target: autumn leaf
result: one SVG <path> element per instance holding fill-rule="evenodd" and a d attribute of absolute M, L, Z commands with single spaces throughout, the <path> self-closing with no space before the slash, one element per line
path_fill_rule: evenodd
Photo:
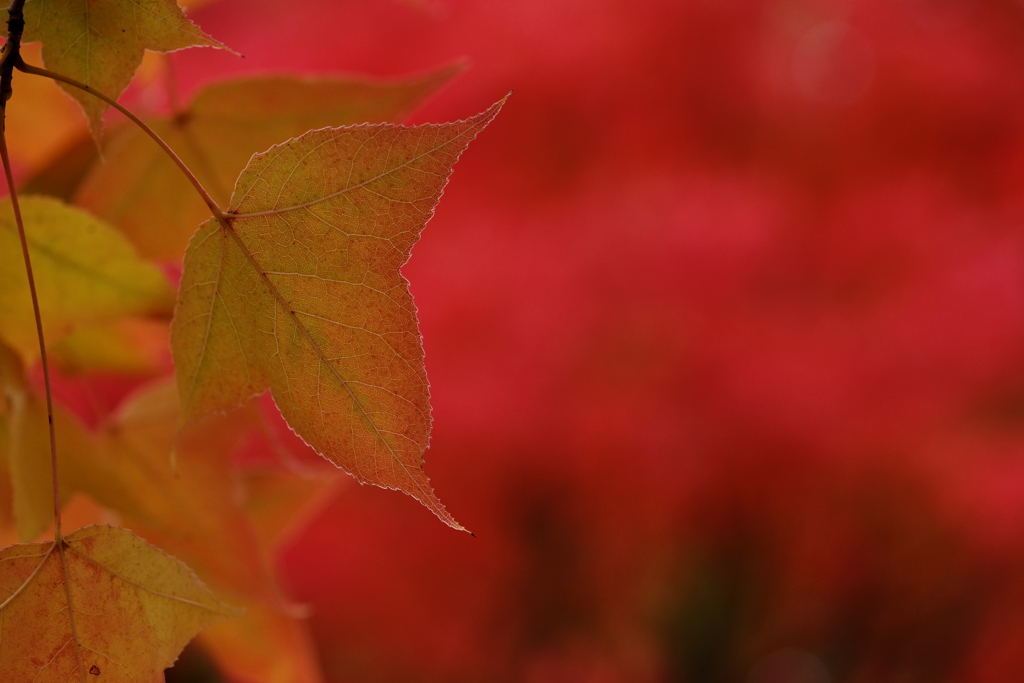
<path fill-rule="evenodd" d="M 95 323 L 129 315 L 169 315 L 173 304 L 173 291 L 163 274 L 156 267 L 139 259 L 125 239 L 114 229 L 84 212 L 48 198 L 26 197 L 20 201 L 34 268 L 44 329 L 48 342 L 54 342 L 80 324 Z M 31 359 L 38 355 L 38 343 L 19 241 L 10 201 L 4 199 L 0 204 L 0 336 L 19 351 L 24 358 Z"/>
<path fill-rule="evenodd" d="M 177 393 L 173 381 L 165 377 L 126 400 L 98 436 L 100 453 L 93 460 L 106 463 L 127 493 L 122 499 L 111 501 L 110 507 L 122 513 L 136 531 L 142 526 L 149 530 L 141 534 L 184 560 L 192 567 L 205 566 L 204 577 L 231 587 L 237 593 L 259 592 L 260 580 L 252 577 L 262 561 L 255 545 L 248 542 L 249 533 L 243 513 L 234 496 L 224 494 L 234 488 L 230 457 L 240 438 L 255 427 L 254 411 L 244 410 L 214 417 L 181 432 Z M 158 543 L 152 534 L 162 536 Z"/>
<path fill-rule="evenodd" d="M 174 662 L 183 646 L 201 629 L 215 621 L 238 615 L 235 611 L 219 602 L 185 565 L 126 530 L 108 526 L 90 526 L 66 535 L 63 557 L 67 570 L 67 583 L 61 568 L 61 554 L 53 542 L 10 546 L 0 552 L 0 680 L 12 683 L 62 683 L 86 680 L 86 672 L 108 683 L 133 683 L 162 680 L 162 671 Z"/>
<path fill-rule="evenodd" d="M 239 79 L 212 85 L 201 91 L 186 109 L 169 118 L 153 118 L 147 122 L 180 156 L 223 207 L 229 201 L 231 188 L 250 157 L 274 144 L 313 129 L 359 123 L 397 121 L 464 68 L 456 64 L 415 79 L 386 83 L 320 78 L 263 77 Z M 192 234 L 210 215 L 210 210 L 181 172 L 143 131 L 133 126 L 117 129 L 105 147 L 105 160 L 98 160 L 76 194 L 75 203 L 117 226 L 145 257 L 160 260 L 180 260 Z"/>
<path fill-rule="evenodd" d="M 200 635 L 204 647 L 216 658 L 220 669 L 232 679 L 265 681 L 269 683 L 314 683 L 320 680 L 315 655 L 304 623 L 296 618 L 274 579 L 270 558 L 234 491 L 239 488 L 231 458 L 242 436 L 258 427 L 259 414 L 251 408 L 205 419 L 179 433 L 180 420 L 177 392 L 173 380 L 168 378 L 149 385 L 128 399 L 110 420 L 100 437 L 100 460 L 126 493 L 123 500 L 111 502 L 111 507 L 123 513 L 124 524 L 150 542 L 184 560 L 219 596 L 246 609 L 244 617 L 220 624 Z M 172 449 L 176 452 L 174 465 L 170 457 Z"/>
<path fill-rule="evenodd" d="M 436 497 L 422 469 L 422 455 L 428 443 L 430 426 L 428 391 L 415 308 L 400 270 L 431 214 L 458 156 L 499 111 L 504 99 L 477 116 L 455 123 L 410 127 L 382 124 L 313 131 L 255 156 L 237 181 L 226 228 L 213 219 L 205 223 L 189 244 L 172 332 L 172 347 L 185 420 L 228 409 L 269 388 L 289 425 L 312 447 L 360 481 L 401 490 L 418 499 L 446 523 L 461 530 Z"/>
<path fill-rule="evenodd" d="M 47 68 L 79 81 L 114 99 L 124 91 L 141 62 L 145 50 L 168 52 L 194 46 L 207 46 L 227 49 L 224 45 L 207 35 L 187 18 L 174 0 L 29 0 L 24 8 L 25 22 L 24 42 L 43 41 L 42 57 Z M 64 89 L 82 105 L 95 135 L 102 127 L 102 116 L 109 106 L 86 92 L 60 84 Z"/>
<path fill-rule="evenodd" d="M 246 679 L 276 671 L 273 683 L 311 683 L 320 680 L 305 625 L 296 619 L 273 578 L 267 549 L 237 498 L 229 493 L 238 486 L 231 465 L 231 454 L 246 431 L 255 428 L 256 411 L 246 410 L 205 420 L 179 434 L 179 412 L 175 385 L 169 377 L 130 397 L 96 436 L 87 431 L 58 405 L 56 415 L 62 503 L 80 491 L 120 514 L 124 524 L 147 540 L 181 558 L 222 596 L 245 609 L 246 614 L 203 635 L 203 641 L 218 659 L 222 670 Z M 17 356 L 0 345 L 0 374 L 9 406 L 6 414 L 0 416 L 0 436 L 9 437 L 0 447 L 10 478 L 0 478 L 0 484 L 9 484 L 15 521 L 22 541 L 35 539 L 53 521 L 52 492 L 45 405 L 28 388 Z M 287 526 L 290 520 L 283 516 L 274 521 L 279 526 Z M 172 466 L 172 449 L 177 455 Z"/>

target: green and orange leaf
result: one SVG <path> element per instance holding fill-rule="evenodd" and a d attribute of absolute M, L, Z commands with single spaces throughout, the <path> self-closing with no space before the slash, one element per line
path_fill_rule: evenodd
<path fill-rule="evenodd" d="M 100 437 L 100 459 L 129 492 L 124 500 L 111 506 L 123 513 L 123 523 L 148 541 L 184 560 L 220 597 L 245 609 L 244 617 L 217 625 L 199 636 L 205 648 L 216 660 L 221 671 L 233 679 L 266 681 L 270 683 L 316 683 L 320 680 L 315 654 L 304 622 L 297 618 L 276 585 L 270 559 L 235 491 L 239 487 L 230 458 L 244 434 L 257 428 L 257 411 L 246 409 L 205 419 L 179 433 L 180 417 L 176 387 L 169 378 L 150 385 L 128 399 L 110 421 Z"/>
<path fill-rule="evenodd" d="M 145 50 L 168 52 L 193 46 L 225 47 L 187 19 L 175 0 L 29 0 L 25 6 L 24 42 L 43 41 L 42 57 L 47 68 L 85 84 L 115 100 L 126 88 L 140 64 Z M 102 116 L 109 106 L 88 93 L 62 84 L 63 88 L 81 104 L 95 135 L 102 127 Z"/>
<path fill-rule="evenodd" d="M 165 276 L 154 266 L 140 259 L 131 246 L 115 229 L 84 212 L 50 198 L 26 197 L 20 201 L 34 270 L 45 335 L 49 343 L 53 343 L 79 325 L 110 321 L 129 315 L 168 316 L 173 309 L 174 293 Z M 0 337 L 28 360 L 38 355 L 38 344 L 19 240 L 10 201 L 5 199 L 0 204 Z"/>
<path fill-rule="evenodd" d="M 90 526 L 66 535 L 63 554 L 54 542 L 14 545 L 0 551 L 0 680 L 13 683 L 66 683 L 70 681 L 102 680 L 111 683 L 162 682 L 164 669 L 173 664 L 184 645 L 200 630 L 213 622 L 238 615 L 236 611 L 217 600 L 185 565 L 126 530 L 107 526 Z"/>
<path fill-rule="evenodd" d="M 269 389 L 288 424 L 313 448 L 362 482 L 403 491 L 419 500 L 450 526 L 461 529 L 434 494 L 421 465 L 431 429 L 428 389 L 414 304 L 400 269 L 428 221 L 459 155 L 500 110 L 504 99 L 475 117 L 455 123 L 409 127 L 381 124 L 313 131 L 255 156 L 238 179 L 226 223 L 210 219 L 193 238 L 188 248 L 172 333 L 172 345 L 184 418 L 191 421 L 209 413 L 228 410 Z"/>

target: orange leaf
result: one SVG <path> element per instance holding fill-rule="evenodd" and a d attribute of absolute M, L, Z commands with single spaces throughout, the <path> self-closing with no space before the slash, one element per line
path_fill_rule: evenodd
<path fill-rule="evenodd" d="M 244 617 L 221 624 L 201 636 L 204 647 L 214 656 L 220 669 L 232 679 L 261 681 L 267 683 L 317 683 L 320 679 L 316 658 L 304 622 L 294 617 L 294 611 L 276 586 L 270 559 L 233 491 L 238 487 L 231 465 L 231 455 L 241 436 L 255 425 L 256 411 L 244 410 L 212 417 L 178 433 L 179 413 L 175 384 L 168 379 L 151 385 L 128 399 L 109 423 L 101 439 L 102 462 L 130 493 L 123 501 L 115 501 L 113 507 L 124 513 L 124 524 L 150 542 L 180 557 L 219 595 L 245 609 Z M 177 453 L 173 467 L 170 456 L 172 449 Z"/>
<path fill-rule="evenodd" d="M 462 529 L 437 499 L 421 466 L 430 431 L 428 390 L 415 308 L 400 269 L 431 215 L 458 155 L 501 109 L 504 99 L 477 116 L 456 123 L 410 127 L 385 124 L 315 130 L 254 157 L 236 183 L 227 228 L 213 219 L 204 224 L 189 244 L 172 332 L 172 346 L 185 420 L 193 420 L 208 413 L 227 410 L 270 388 L 286 421 L 309 445 L 362 482 L 400 490 L 418 499 L 452 528 Z"/>
<path fill-rule="evenodd" d="M 35 0 L 27 3 L 24 11 L 25 23 L 24 42 L 43 41 L 42 55 L 47 68 L 79 81 L 116 100 L 127 86 L 142 60 L 144 50 L 167 52 L 194 46 L 226 47 L 202 31 L 185 17 L 175 0 L 109 0 L 105 2 L 90 0 Z M 61 84 L 62 88 L 79 102 L 86 114 L 95 135 L 102 127 L 102 117 L 109 105 L 81 90 Z"/>
<path fill-rule="evenodd" d="M 215 599 L 186 566 L 126 530 L 108 526 L 93 526 L 80 529 L 65 537 L 63 553 L 54 542 L 10 546 L 0 552 L 0 680 L 9 683 L 63 683 L 87 680 L 87 672 L 108 683 L 133 683 L 162 680 L 162 671 L 173 663 L 184 646 L 202 627 L 236 613 Z"/>
<path fill-rule="evenodd" d="M 296 609 L 287 610 L 266 601 L 245 601 L 244 605 L 246 612 L 243 618 L 217 623 L 201 632 L 196 639 L 228 680 L 255 681 L 262 683 L 320 683 L 323 678 L 313 640 L 305 621 Z"/>

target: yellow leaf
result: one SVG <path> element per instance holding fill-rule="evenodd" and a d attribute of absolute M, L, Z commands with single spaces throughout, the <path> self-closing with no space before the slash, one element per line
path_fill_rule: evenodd
<path fill-rule="evenodd" d="M 204 224 L 189 244 L 172 332 L 172 347 L 185 420 L 230 409 L 269 388 L 289 425 L 313 448 L 362 482 L 401 490 L 418 499 L 449 525 L 461 529 L 434 494 L 421 465 L 430 430 L 428 390 L 415 308 L 400 269 L 430 216 L 458 156 L 499 111 L 504 99 L 481 114 L 457 123 L 411 127 L 383 124 L 316 130 L 254 156 L 236 183 L 227 230 L 214 219 Z"/>
<path fill-rule="evenodd" d="M 19 539 L 23 541 L 35 540 L 53 520 L 52 474 L 46 406 L 34 397 L 25 377 L 20 358 L 9 348 L 0 343 L 0 382 L 7 405 L 4 434 L 6 441 L 3 450 L 11 486 L 11 508 Z M 60 416 L 55 415 L 55 426 L 64 442 L 79 451 L 91 449 L 90 440 L 83 429 L 61 411 Z M 67 499 L 69 491 L 63 490 L 62 501 Z"/>
<path fill-rule="evenodd" d="M 63 560 L 66 565 L 66 582 L 60 550 L 54 542 L 10 546 L 0 552 L 0 679 L 6 683 L 62 683 L 91 680 L 119 683 L 155 682 L 162 680 L 162 671 L 174 662 L 182 648 L 199 630 L 220 619 L 236 616 L 235 611 L 219 602 L 185 565 L 126 530 L 108 526 L 89 526 L 74 532 L 64 538 Z"/>
<path fill-rule="evenodd" d="M 103 2 L 92 0 L 29 0 L 24 8 L 25 22 L 24 42 L 43 41 L 43 61 L 47 68 L 81 82 L 114 99 L 124 91 L 142 60 L 144 50 L 167 52 L 194 46 L 226 47 L 219 42 L 211 38 L 185 17 L 175 0 L 107 0 Z M 61 84 L 64 89 L 81 104 L 95 134 L 101 129 L 103 112 L 110 106 L 82 90 Z"/>
<path fill-rule="evenodd" d="M 139 259 L 127 241 L 114 229 L 84 212 L 49 198 L 26 197 L 22 199 L 22 211 L 34 269 L 44 328 L 48 343 L 52 343 L 79 324 L 96 323 L 128 315 L 169 315 L 173 306 L 174 291 L 158 268 Z M 14 347 L 28 360 L 38 355 L 38 343 L 21 250 L 10 202 L 4 199 L 0 204 L 0 336 Z"/>
<path fill-rule="evenodd" d="M 187 109 L 172 119 L 152 119 L 147 122 L 179 155 L 222 207 L 227 204 L 233 184 L 251 156 L 278 142 L 321 127 L 398 120 L 464 68 L 457 64 L 419 78 L 391 83 L 375 83 L 324 78 L 263 77 L 234 80 L 209 86 L 197 95 Z M 112 133 L 105 150 L 105 161 L 97 161 L 76 194 L 75 203 L 117 226 L 146 258 L 179 261 L 191 236 L 211 212 L 176 165 L 138 128 L 130 125 Z"/>

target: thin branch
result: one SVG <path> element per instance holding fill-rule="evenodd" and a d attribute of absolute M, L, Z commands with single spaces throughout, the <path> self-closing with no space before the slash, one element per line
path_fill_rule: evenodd
<path fill-rule="evenodd" d="M 33 308 L 43 374 L 46 400 L 52 474 L 54 520 L 54 538 L 59 543 L 61 539 L 61 525 L 59 483 L 52 394 L 48 360 L 37 292 L 21 210 L 14 183 L 6 141 L 5 128 L 5 120 L 6 106 L 0 110 L 5 119 L 0 133 L 0 153 L 9 190 L 23 256 Z"/>
<path fill-rule="evenodd" d="M 23 13 L 24 0 L 13 0 L 8 9 L 9 18 L 7 22 L 8 29 L 6 42 L 3 48 L 3 56 L 0 60 L 1 67 L 0 72 L 0 106 L 4 105 L 10 98 L 12 93 L 11 83 L 13 66 L 21 60 L 20 53 L 20 43 L 25 24 Z"/>
<path fill-rule="evenodd" d="M 25 228 L 13 176 L 6 140 L 6 105 L 13 93 L 12 83 L 14 67 L 23 63 L 20 54 L 20 42 L 24 26 L 23 7 L 25 0 L 13 0 L 8 10 L 9 16 L 7 41 L 3 48 L 3 56 L 0 62 L 0 157 L 9 191 L 19 237 L 32 303 L 44 382 L 49 437 L 54 519 L 54 543 L 40 564 L 44 564 L 55 545 L 58 552 L 72 638 L 81 683 L 86 683 L 84 663 L 82 657 L 65 554 L 65 542 L 62 535 L 60 489 L 53 402 L 49 366 L 38 298 Z"/>
<path fill-rule="evenodd" d="M 215 201 L 187 166 L 160 136 L 138 117 L 115 100 L 76 80 L 48 70 L 27 64 L 19 58 L 15 65 L 18 70 L 30 74 L 44 77 L 64 83 L 89 93 L 110 105 L 122 113 L 151 137 L 182 171 L 200 195 L 215 217 L 223 219 L 224 213 Z"/>
<path fill-rule="evenodd" d="M 48 423 L 53 496 L 54 528 L 54 539 L 58 544 L 62 542 L 61 527 L 59 480 L 52 393 L 48 359 L 37 291 L 23 219 L 14 181 L 6 139 L 6 99 L 0 102 L 0 158 L 2 162 L 19 237 L 31 298 L 43 373 Z M 2 81 L 5 86 L 3 89 L 9 98 L 10 79 L 9 72 L 4 70 Z M 14 47 L 9 52 L 5 45 L 4 56 L 17 55 L 16 40 L 12 41 L 9 34 L 8 44 Z M 9 60 L 4 60 L 3 66 L 10 68 Z"/>

